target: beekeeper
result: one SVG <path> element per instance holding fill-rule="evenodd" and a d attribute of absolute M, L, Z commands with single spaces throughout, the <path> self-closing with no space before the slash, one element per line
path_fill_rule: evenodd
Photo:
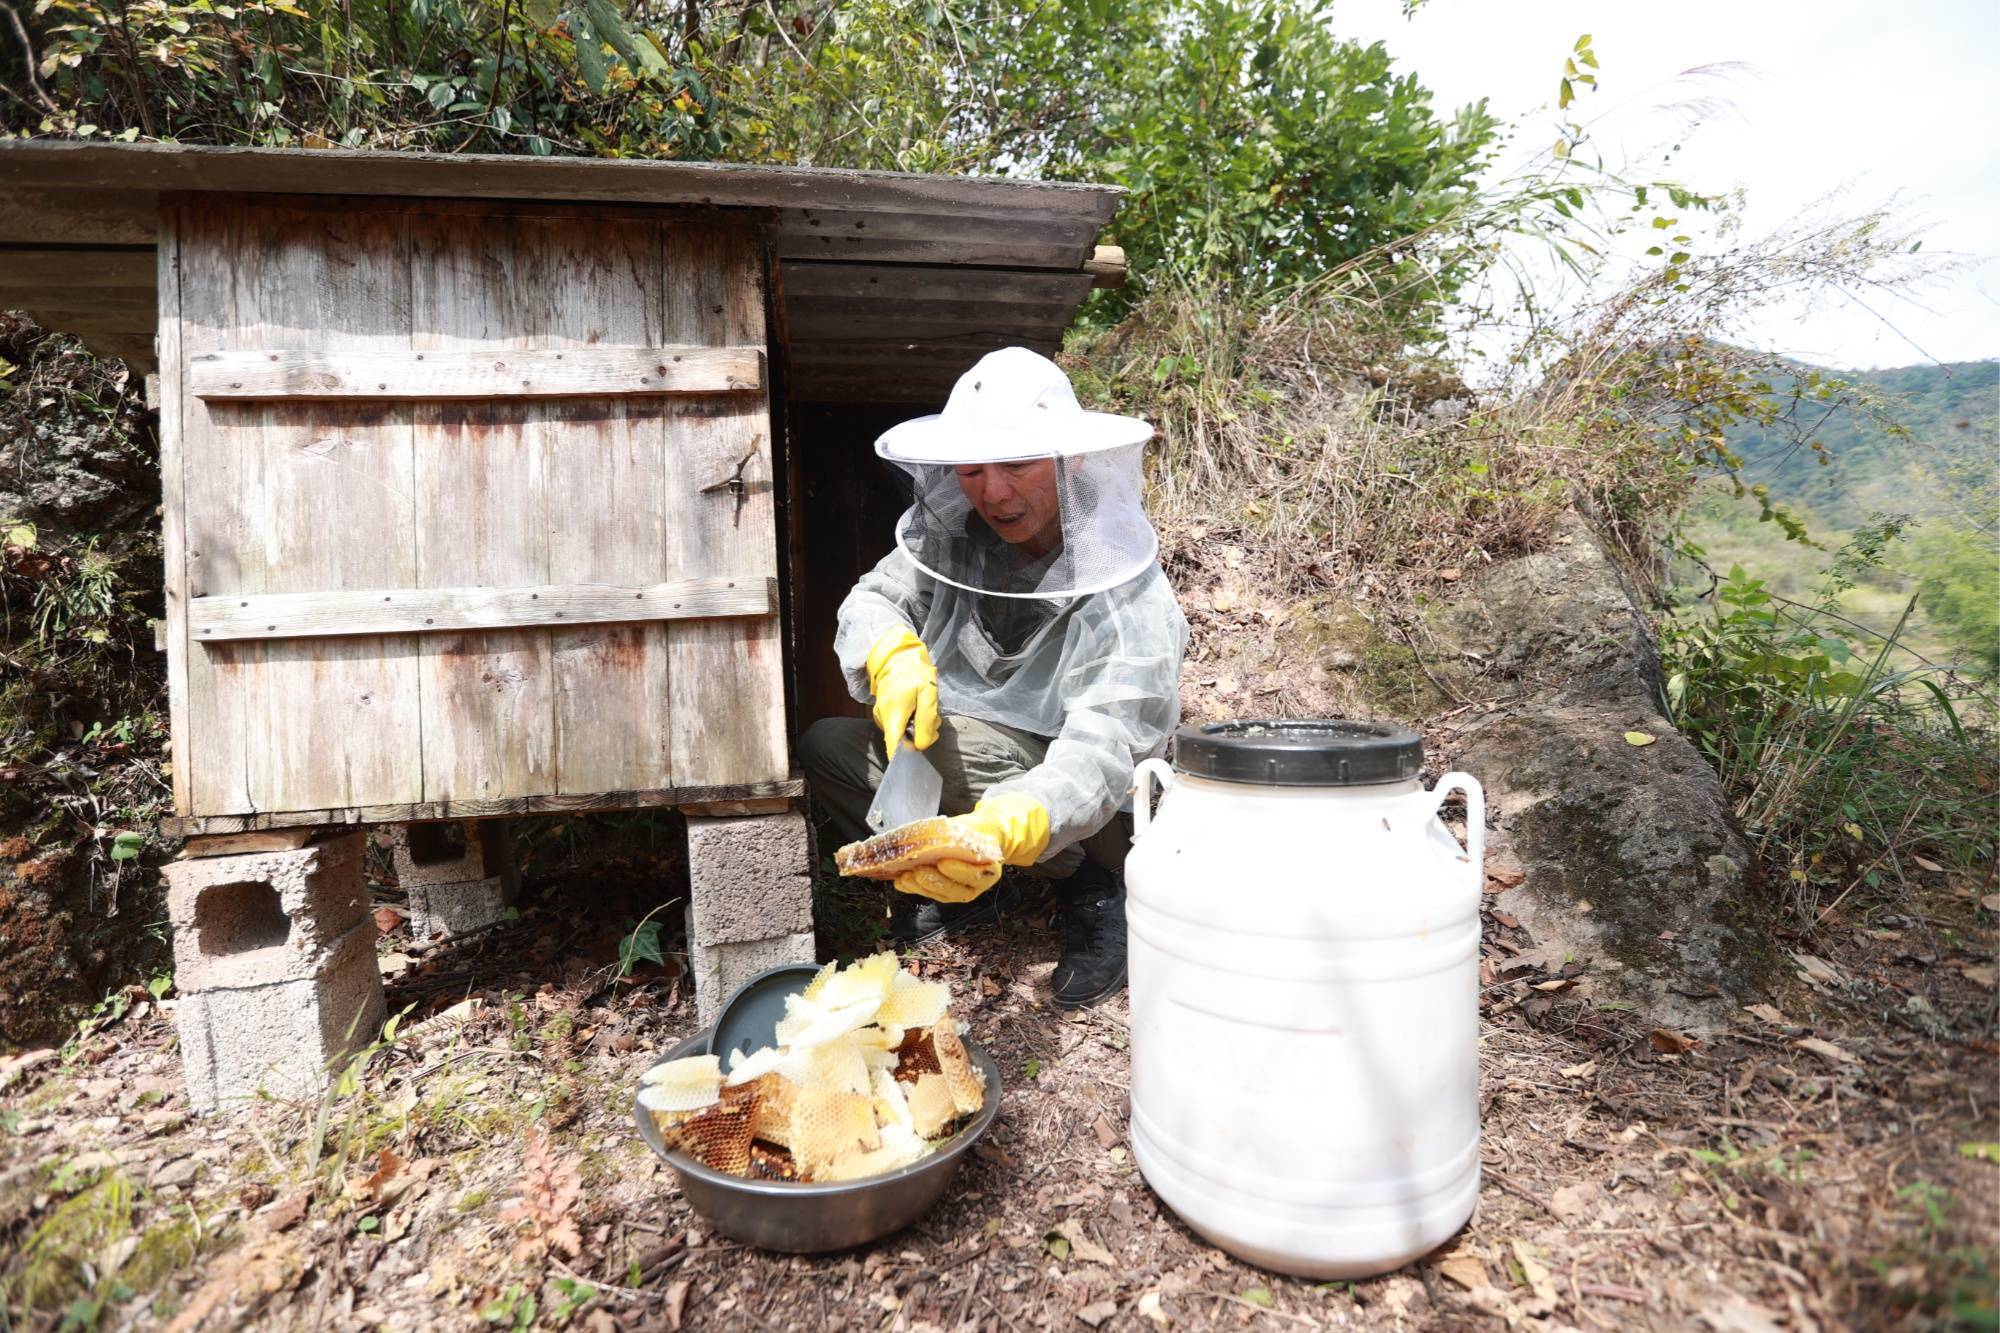
<path fill-rule="evenodd" d="M 1156 558 L 1159 543 L 1142 505 L 1142 452 L 1153 431 L 1142 419 L 1081 410 L 1066 377 L 1053 361 L 1023 348 L 990 353 L 958 380 L 942 413 L 901 423 L 880 436 L 875 449 L 912 477 L 914 501 L 898 522 L 896 548 L 857 583 L 840 607 L 834 646 L 855 699 L 872 705 L 872 719 L 828 718 L 810 727 L 800 747 L 811 790 L 845 839 L 867 837 L 865 816 L 890 756 L 904 740 L 924 750 L 944 779 L 941 812 L 995 839 L 1008 866 L 1032 867 L 1055 882 L 1062 934 L 1061 958 L 1051 980 L 1057 1005 L 1093 1005 L 1125 984 L 1124 860 L 1131 840 L 1128 795 L 1136 763 L 1162 752 L 1179 716 L 1178 682 L 1187 625 Z M 891 897 L 892 930 L 906 944 L 995 916 L 1001 864 L 946 862 L 902 874 Z"/>

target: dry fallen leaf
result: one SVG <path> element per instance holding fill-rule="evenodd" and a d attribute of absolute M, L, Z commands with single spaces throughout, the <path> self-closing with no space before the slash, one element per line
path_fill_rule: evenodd
<path fill-rule="evenodd" d="M 280 1233 L 299 1223 L 306 1216 L 312 1195 L 310 1191 L 304 1191 L 272 1203 L 261 1215 L 268 1230 L 273 1233 Z"/>
<path fill-rule="evenodd" d="M 1555 978 L 1533 984 L 1532 989 L 1544 992 L 1557 993 L 1568 989 L 1576 985 L 1573 978 Z"/>
<path fill-rule="evenodd" d="M 1482 1263 L 1474 1255 L 1459 1253 L 1439 1261 L 1436 1266 L 1437 1272 L 1449 1280 L 1468 1291 L 1491 1285 L 1491 1280 Z"/>
<path fill-rule="evenodd" d="M 1814 955 L 1795 951 L 1791 956 L 1803 969 L 1803 976 L 1810 984 L 1819 985 L 1831 984 L 1839 979 L 1839 974 L 1834 965 L 1825 960 Z"/>
<path fill-rule="evenodd" d="M 1066 1242 L 1068 1254 L 1075 1259 L 1114 1267 L 1118 1267 L 1118 1261 L 1114 1255 L 1091 1238 L 1080 1221 L 1072 1219 L 1051 1229 L 1048 1235 Z"/>
<path fill-rule="evenodd" d="M 1077 1318 L 1092 1328 L 1097 1328 L 1117 1312 L 1118 1307 L 1115 1301 L 1103 1300 L 1087 1306 L 1077 1312 Z"/>
<path fill-rule="evenodd" d="M 1849 1063 L 1856 1062 L 1856 1057 L 1844 1049 L 1832 1043 L 1818 1038 L 1808 1037 L 1796 1040 L 1793 1045 L 1798 1048 L 1805 1050 L 1837 1063 Z"/>
<path fill-rule="evenodd" d="M 1702 1311 L 1700 1316 L 1715 1333 L 1782 1333 L 1777 1317 L 1766 1308 L 1753 1304 L 1735 1293 L 1727 1293 L 1722 1304 Z"/>
<path fill-rule="evenodd" d="M 1558 1302 L 1555 1286 L 1549 1270 L 1536 1259 L 1533 1249 L 1528 1243 L 1515 1238 L 1510 1244 L 1525 1285 L 1532 1291 L 1532 1298 L 1523 1305 L 1523 1313 L 1533 1317 L 1545 1316 L 1556 1309 Z"/>
<path fill-rule="evenodd" d="M 1789 1026 L 1790 1022 L 1775 1006 L 1760 1003 L 1743 1007 L 1745 1011 L 1765 1022 L 1777 1026 Z"/>
<path fill-rule="evenodd" d="M 1490 869 L 1486 872 L 1485 893 L 1495 895 L 1518 886 L 1524 882 L 1526 877 L 1525 872 L 1517 870 L 1500 870 Z"/>
<path fill-rule="evenodd" d="M 405 1160 L 389 1149 L 385 1148 L 380 1151 L 375 1171 L 364 1179 L 348 1181 L 347 1190 L 349 1198 L 365 1206 L 372 1205 L 380 1200 L 405 1165 Z"/>
<path fill-rule="evenodd" d="M 1959 969 L 1965 977 L 1979 986 L 1989 991 L 1995 990 L 1997 980 L 1995 967 L 1988 965 L 1963 966 Z"/>
<path fill-rule="evenodd" d="M 1562 1187 L 1554 1191 L 1549 1198 L 1550 1211 L 1560 1220 L 1570 1220 L 1584 1215 L 1591 1208 L 1597 1188 L 1591 1182 L 1581 1182 Z"/>
<path fill-rule="evenodd" d="M 1650 733 L 1634 730 L 1624 733 L 1624 738 L 1628 745 L 1635 747 L 1643 747 L 1653 745 L 1658 738 Z"/>
<path fill-rule="evenodd" d="M 1150 1291 L 1141 1295 L 1136 1306 L 1137 1313 L 1158 1325 L 1165 1327 L 1172 1321 L 1162 1307 L 1161 1294 L 1157 1291 Z"/>
<path fill-rule="evenodd" d="M 1562 1077 L 1580 1079 L 1589 1077 L 1597 1071 L 1598 1067 L 1597 1062 L 1593 1059 L 1577 1065 L 1562 1068 L 1559 1072 Z"/>
<path fill-rule="evenodd" d="M 1986 895 L 1980 899 L 1980 906 L 1990 912 L 2000 914 L 2000 893 Z"/>
<path fill-rule="evenodd" d="M 1656 1028 L 1648 1032 L 1649 1039 L 1654 1049 L 1664 1054 L 1683 1054 L 1700 1046 L 1701 1042 L 1698 1038 L 1672 1029 Z"/>
<path fill-rule="evenodd" d="M 664 1316 L 670 1329 L 679 1330 L 682 1326 L 686 1302 L 691 1283 L 691 1279 L 681 1278 L 670 1283 L 667 1289 L 664 1304 Z"/>
<path fill-rule="evenodd" d="M 1118 1132 L 1105 1115 L 1099 1115 L 1094 1123 L 1093 1131 L 1101 1148 L 1108 1150 L 1118 1145 L 1119 1137 Z"/>
<path fill-rule="evenodd" d="M 1913 860 L 1920 869 L 1934 873 L 1942 873 L 1943 867 L 1927 858 L 1920 856 L 1914 856 Z"/>

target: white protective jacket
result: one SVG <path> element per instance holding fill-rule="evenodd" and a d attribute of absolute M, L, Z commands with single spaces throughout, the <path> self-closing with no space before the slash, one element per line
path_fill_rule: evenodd
<path fill-rule="evenodd" d="M 1044 760 L 1022 776 L 994 786 L 993 792 L 1023 791 L 1042 803 L 1050 817 L 1050 839 L 1042 859 L 1094 833 L 1127 803 L 1135 766 L 1163 751 L 1180 718 L 1179 675 L 1188 637 L 1187 623 L 1158 564 L 1116 587 L 1070 599 L 1041 603 L 979 595 L 929 577 L 899 547 L 859 580 L 839 609 L 835 648 L 854 699 L 871 701 L 866 659 L 870 648 L 899 624 L 916 629 L 938 668 L 940 713 L 982 719 L 1052 739 Z M 981 617 L 981 602 L 1003 636 L 1026 638 L 1018 647 L 995 636 Z M 1019 624 L 1024 609 L 1043 607 L 1040 626 Z"/>

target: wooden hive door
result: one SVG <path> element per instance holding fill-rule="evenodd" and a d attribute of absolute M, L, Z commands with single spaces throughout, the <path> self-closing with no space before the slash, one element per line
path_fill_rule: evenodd
<path fill-rule="evenodd" d="M 647 212 L 509 211 L 445 204 L 280 202 L 203 195 L 168 206 L 162 251 L 162 373 L 170 666 L 177 809 L 194 818 L 280 812 L 354 812 L 377 819 L 721 799 L 768 790 L 788 778 L 776 588 L 777 548 L 765 355 L 764 250 L 754 227 Z"/>

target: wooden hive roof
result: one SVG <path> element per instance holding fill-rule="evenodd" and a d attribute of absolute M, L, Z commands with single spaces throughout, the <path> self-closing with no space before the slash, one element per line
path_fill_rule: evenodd
<path fill-rule="evenodd" d="M 791 397 L 818 402 L 941 401 L 955 376 L 986 351 L 1014 343 L 1050 352 L 1104 265 L 1092 263 L 1098 235 L 1123 193 L 1114 187 L 846 170 L 688 162 L 0 140 L 0 308 L 25 309 L 45 326 L 76 334 L 94 351 L 151 367 L 156 313 L 155 213 L 161 193 L 222 192 L 475 199 L 576 204 L 693 206 L 748 210 L 772 229 L 781 322 L 773 338 L 784 343 Z"/>

